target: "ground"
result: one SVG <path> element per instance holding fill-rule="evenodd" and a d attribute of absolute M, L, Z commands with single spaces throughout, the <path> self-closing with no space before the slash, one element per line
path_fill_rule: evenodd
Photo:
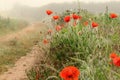
<path fill-rule="evenodd" d="M 27 80 L 27 78 L 26 71 L 30 69 L 31 67 L 32 69 L 32 67 L 35 63 L 36 59 L 41 56 L 42 58 L 42 54 L 39 53 L 42 53 L 39 47 L 40 46 L 35 45 L 35 47 L 34 45 L 32 49 L 29 54 L 28 52 L 27 55 L 22 57 L 16 61 L 15 65 L 13 66 L 15 67 L 10 68 L 12 67 L 9 68 L 7 72 L 6 72 L 1 75 L 0 76 L 0 80 Z M 27 34 L 31 32 L 36 30 L 36 25 L 37 27 L 41 27 L 41 29 L 42 31 L 44 27 L 45 29 L 45 25 L 41 23 L 33 23 L 35 24 L 31 24 L 31 25 L 16 33 L 9 34 L 0 38 L 0 42 L 3 42 L 8 41 L 14 38 L 17 38 L 19 35 L 19 38 L 23 36 L 25 34 Z"/>

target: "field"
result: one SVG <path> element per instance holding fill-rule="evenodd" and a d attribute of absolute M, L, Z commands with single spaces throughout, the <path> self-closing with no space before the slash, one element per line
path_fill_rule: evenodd
<path fill-rule="evenodd" d="M 36 22 L 27 22 L 22 20 L 9 18 L 0 17 L 0 80 L 120 80 L 120 16 L 119 14 L 115 12 L 111 12 L 107 6 L 104 12 L 95 14 L 81 8 L 79 2 L 78 5 L 79 8 L 68 10 L 57 12 L 51 9 L 47 9 L 46 12 L 44 10 L 44 15 L 46 15 L 46 18 L 42 19 L 43 15 L 40 15 L 42 20 L 40 21 Z M 32 13 L 28 15 L 26 11 L 25 15 L 27 16 L 33 15 Z M 32 16 L 32 17 L 38 19 L 39 21 L 39 17 Z M 43 11 L 40 13 L 43 14 Z M 23 15 L 21 16 L 25 18 Z M 20 12 L 17 13 L 21 14 Z"/>
<path fill-rule="evenodd" d="M 27 26 L 29 24 L 27 22 L 20 20 L 13 19 L 0 17 L 0 36 L 5 36 L 3 35 L 8 34 L 14 32 Z"/>

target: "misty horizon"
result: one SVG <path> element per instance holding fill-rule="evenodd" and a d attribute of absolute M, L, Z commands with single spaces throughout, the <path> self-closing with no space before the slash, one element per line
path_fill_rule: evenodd
<path fill-rule="evenodd" d="M 72 2 L 67 3 L 69 2 L 65 3 L 66 2 L 58 3 L 50 3 L 46 5 L 42 6 L 37 6 L 39 7 L 34 6 L 34 7 L 26 5 L 20 4 L 13 5 L 15 6 L 12 9 L 4 11 L 0 11 L 0 16 L 14 18 L 21 19 L 29 21 L 39 21 L 45 18 L 46 14 L 45 16 L 45 10 L 50 9 L 56 12 L 64 12 L 66 10 L 73 9 L 77 9 L 79 5 L 78 3 L 74 1 L 75 2 L 70 3 Z M 83 2 L 80 2 L 80 7 L 83 9 L 85 9 L 91 13 L 97 14 L 95 13 L 101 13 L 105 12 L 106 8 L 107 5 L 109 9 L 109 13 L 110 12 L 120 13 L 119 9 L 118 11 L 119 7 L 120 3 L 119 3 L 115 1 L 111 1 L 109 2 L 102 2 L 98 3 L 92 2 L 87 3 Z"/>
<path fill-rule="evenodd" d="M 59 3 L 59 4 L 63 4 L 63 3 L 75 3 L 78 4 L 77 2 L 78 2 L 78 0 L 75 1 L 75 0 L 67 1 L 67 0 L 62 1 L 62 0 L 59 1 L 59 0 L 58 1 L 45 1 L 45 0 L 41 0 L 41 2 L 38 1 L 38 2 L 37 1 L 33 1 L 31 0 L 31 1 L 26 1 L 25 3 L 24 0 L 21 0 L 19 1 L 19 0 L 6 1 L 8 0 L 4 1 L 4 0 L 2 0 L 0 1 L 0 11 L 6 11 L 6 10 L 9 10 L 15 7 L 13 7 L 17 5 L 29 6 L 29 7 L 42 7 L 42 6 L 45 6 L 50 4 L 53 4 L 54 3 L 54 4 L 58 4 Z M 80 3 L 84 3 L 84 4 L 92 4 L 93 3 L 97 4 L 97 3 L 106 3 L 107 2 L 108 3 L 108 2 L 119 2 L 119 0 L 106 0 L 105 2 L 104 0 L 97 0 L 97 1 L 93 1 L 93 0 L 86 0 L 84 1 L 84 0 L 79 0 L 80 1 Z M 24 3 L 23 3 L 24 2 Z"/>

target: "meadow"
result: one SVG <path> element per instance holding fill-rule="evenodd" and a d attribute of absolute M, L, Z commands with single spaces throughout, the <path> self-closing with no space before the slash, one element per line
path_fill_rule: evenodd
<path fill-rule="evenodd" d="M 98 14 L 93 14 L 83 9 L 76 10 L 76 9 L 72 11 L 70 10 L 65 11 L 64 13 L 60 14 L 51 10 L 46 10 L 47 15 L 51 18 L 51 25 L 48 24 L 48 31 L 46 31 L 43 40 L 40 40 L 39 45 L 42 46 L 44 45 L 43 49 L 45 56 L 44 60 L 38 62 L 40 63 L 36 65 L 36 66 L 27 73 L 28 75 L 29 80 L 120 80 L 120 19 L 119 14 L 113 12 L 109 12 L 108 8 L 106 8 L 106 11 L 102 13 Z"/>

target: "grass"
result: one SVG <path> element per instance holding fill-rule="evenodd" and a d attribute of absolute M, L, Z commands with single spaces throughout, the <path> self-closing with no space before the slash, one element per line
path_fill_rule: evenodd
<path fill-rule="evenodd" d="M 20 20 L 13 19 L 0 17 L 0 36 L 4 36 L 5 35 L 19 30 L 20 29 L 24 28 L 29 24 L 27 22 Z"/>
<path fill-rule="evenodd" d="M 48 39 L 50 43 L 50 47 L 48 48 L 49 47 L 44 48 L 44 50 L 46 54 L 46 60 L 41 61 L 39 65 L 37 65 L 37 69 L 36 71 L 36 67 L 32 69 L 31 70 L 28 74 L 29 80 L 62 80 L 59 75 L 60 72 L 64 67 L 69 66 L 76 66 L 80 71 L 80 73 L 79 80 L 119 80 L 120 78 L 120 68 L 115 66 L 112 64 L 110 64 L 111 60 L 109 56 L 111 54 L 110 53 L 114 52 L 118 54 L 120 57 L 119 52 L 120 54 L 120 36 L 119 38 L 120 32 L 120 17 L 118 17 L 115 19 L 113 19 L 109 18 L 109 14 L 108 12 L 100 14 L 95 15 L 83 10 L 82 9 L 81 13 L 77 13 L 82 16 L 82 20 L 78 21 L 78 24 L 75 26 L 71 25 L 74 20 L 70 20 L 72 21 L 68 24 L 68 23 L 63 25 L 66 25 L 62 29 L 61 31 L 57 32 L 54 30 L 52 30 L 56 32 L 51 36 L 52 35 L 46 35 L 52 38 Z M 98 27 L 94 28 L 93 29 L 91 25 L 92 21 L 94 21 L 98 23 L 99 25 Z M 87 26 L 83 25 L 83 21 L 84 22 L 87 21 L 90 23 Z M 64 20 L 58 20 L 57 24 L 63 23 L 65 22 L 60 22 Z M 67 13 L 67 15 L 71 13 L 73 13 L 71 12 L 69 13 Z M 64 15 L 66 14 L 62 14 L 62 16 Z"/>

